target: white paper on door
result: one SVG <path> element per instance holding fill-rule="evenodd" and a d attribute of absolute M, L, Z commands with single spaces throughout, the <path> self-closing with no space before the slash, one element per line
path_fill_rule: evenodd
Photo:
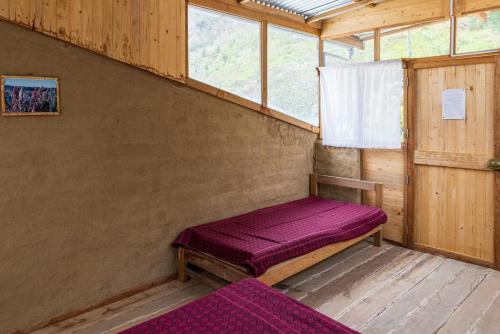
<path fill-rule="evenodd" d="M 442 118 L 446 120 L 464 120 L 466 111 L 466 98 L 465 89 L 445 89 L 442 94 Z"/>

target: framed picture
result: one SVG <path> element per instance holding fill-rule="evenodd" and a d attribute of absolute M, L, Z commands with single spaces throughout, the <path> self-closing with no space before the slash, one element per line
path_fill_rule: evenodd
<path fill-rule="evenodd" d="M 0 76 L 1 82 L 1 101 L 2 115 L 7 116 L 36 115 L 59 115 L 60 111 L 58 78 L 23 76 Z"/>

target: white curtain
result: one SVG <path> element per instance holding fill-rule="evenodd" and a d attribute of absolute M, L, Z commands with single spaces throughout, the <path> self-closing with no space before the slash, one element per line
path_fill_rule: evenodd
<path fill-rule="evenodd" d="M 321 121 L 323 141 L 323 145 L 356 148 L 401 148 L 401 113 L 403 94 L 403 69 L 401 60 L 384 62 L 338 65 L 320 68 L 321 94 Z"/>

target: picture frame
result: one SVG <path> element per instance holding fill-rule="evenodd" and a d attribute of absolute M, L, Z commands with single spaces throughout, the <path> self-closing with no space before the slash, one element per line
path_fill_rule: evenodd
<path fill-rule="evenodd" d="M 30 76 L 0 75 L 0 90 L 1 110 L 2 116 L 29 116 L 40 115 L 47 116 L 60 115 L 59 83 L 58 78 L 52 77 Z"/>

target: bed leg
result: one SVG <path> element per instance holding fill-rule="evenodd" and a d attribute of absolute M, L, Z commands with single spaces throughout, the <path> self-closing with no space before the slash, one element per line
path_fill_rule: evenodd
<path fill-rule="evenodd" d="M 383 246 L 382 245 L 382 231 L 380 230 L 373 235 L 374 239 L 374 246 L 379 247 Z"/>
<path fill-rule="evenodd" d="M 179 247 L 178 252 L 178 279 L 182 282 L 186 282 L 188 278 L 187 275 L 186 269 L 185 250 L 183 247 Z"/>

